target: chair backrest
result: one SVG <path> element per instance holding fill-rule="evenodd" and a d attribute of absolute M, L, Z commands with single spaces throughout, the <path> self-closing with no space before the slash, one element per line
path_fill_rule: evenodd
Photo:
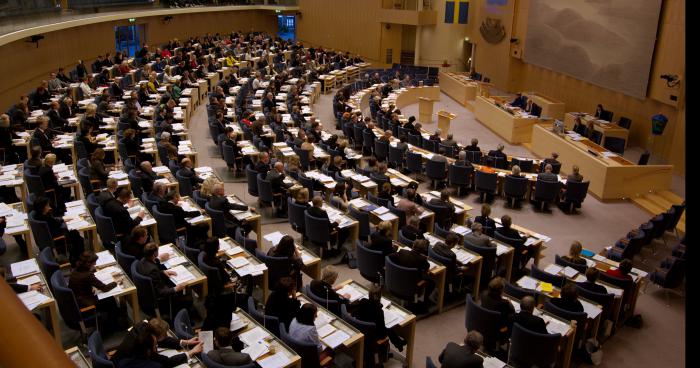
<path fill-rule="evenodd" d="M 409 171 L 413 173 L 421 173 L 423 169 L 422 162 L 422 157 L 419 153 L 415 153 L 409 150 L 406 155 L 406 166 Z"/>
<path fill-rule="evenodd" d="M 176 176 L 179 186 L 179 192 L 181 196 L 187 196 L 191 197 L 192 195 L 193 189 L 192 184 L 190 178 L 186 177 L 181 174 L 181 169 L 176 172 Z"/>
<path fill-rule="evenodd" d="M 387 207 L 389 202 L 389 200 L 385 198 L 380 198 L 368 192 L 367 195 L 368 200 L 377 205 Z"/>
<path fill-rule="evenodd" d="M 493 273 L 495 269 L 496 263 L 496 255 L 497 247 L 483 247 L 474 245 L 464 241 L 463 245 L 465 248 L 478 254 L 482 256 L 481 284 L 484 285 L 488 283 L 492 279 Z"/>
<path fill-rule="evenodd" d="M 398 233 L 398 239 L 400 243 L 409 247 L 412 247 L 414 241 L 407 238 L 403 233 L 403 229 L 400 229 Z"/>
<path fill-rule="evenodd" d="M 413 134 L 409 133 L 407 136 L 407 143 L 417 147 L 421 147 L 422 145 L 422 136 L 419 134 Z"/>
<path fill-rule="evenodd" d="M 529 181 L 527 178 L 523 177 L 518 178 L 511 176 L 506 176 L 504 180 L 504 194 L 508 197 L 520 198 L 524 198 L 527 192 Z"/>
<path fill-rule="evenodd" d="M 236 162 L 235 155 L 234 147 L 226 142 L 227 141 L 222 141 L 221 144 L 221 149 L 224 161 L 228 167 L 234 167 Z"/>
<path fill-rule="evenodd" d="M 131 264 L 136 261 L 136 257 L 125 253 L 122 251 L 120 242 L 115 243 L 115 253 L 117 261 L 121 268 L 126 272 L 129 277 L 131 277 Z"/>
<path fill-rule="evenodd" d="M 300 148 L 293 148 L 294 152 L 299 156 L 299 159 L 301 167 L 305 170 L 309 170 L 310 160 L 310 155 L 308 150 L 304 150 Z"/>
<path fill-rule="evenodd" d="M 537 300 L 537 296 L 539 295 L 539 291 L 527 289 L 522 288 L 515 284 L 513 284 L 509 281 L 505 281 L 505 286 L 504 293 L 508 295 L 517 299 L 521 299 L 527 296 L 531 296 Z"/>
<path fill-rule="evenodd" d="M 576 203 L 582 203 L 587 195 L 588 188 L 590 183 L 588 180 L 584 182 L 567 182 L 567 186 L 565 196 L 566 201 Z"/>
<path fill-rule="evenodd" d="M 44 275 L 48 276 L 53 275 L 56 271 L 60 270 L 60 265 L 56 261 L 53 254 L 53 250 L 49 247 L 45 247 L 39 254 L 39 265 Z"/>
<path fill-rule="evenodd" d="M 399 228 L 403 228 L 406 224 L 406 212 L 403 210 L 398 208 L 391 204 L 391 202 L 388 202 L 388 204 L 387 208 L 395 215 L 399 218 L 399 222 L 398 226 Z"/>
<path fill-rule="evenodd" d="M 312 243 L 319 245 L 326 245 L 330 239 L 329 228 L 329 220 L 324 218 L 319 218 L 309 215 L 308 212 L 305 212 L 305 229 L 318 229 L 318 231 L 307 232 L 307 236 Z"/>
<path fill-rule="evenodd" d="M 478 191 L 488 192 L 491 193 L 495 193 L 497 186 L 497 173 L 487 173 L 480 170 L 476 170 L 475 173 L 475 186 Z"/>
<path fill-rule="evenodd" d="M 212 235 L 216 236 L 221 238 L 226 236 L 226 224 L 224 214 L 222 211 L 216 210 L 210 207 L 208 201 L 205 205 L 205 210 L 207 214 L 211 217 L 212 221 Z"/>
<path fill-rule="evenodd" d="M 298 176 L 298 180 L 300 184 L 308 190 L 310 195 L 315 192 L 314 191 L 314 181 L 313 179 L 306 176 L 302 173 Z"/>
<path fill-rule="evenodd" d="M 382 252 L 369 249 L 364 245 L 362 241 L 357 240 L 356 244 L 357 254 L 357 261 L 358 269 L 362 277 L 374 283 L 379 283 L 381 276 L 384 272 L 385 263 L 385 259 Z"/>
<path fill-rule="evenodd" d="M 650 157 L 650 152 L 649 150 L 645 150 L 640 157 L 637 165 L 647 165 Z"/>
<path fill-rule="evenodd" d="M 162 244 L 170 243 L 174 243 L 177 236 L 175 220 L 174 215 L 160 212 L 157 205 L 152 205 L 151 210 L 153 215 L 158 224 L 158 231 L 159 239 Z"/>
<path fill-rule="evenodd" d="M 624 153 L 625 144 L 625 140 L 624 138 L 612 137 L 606 137 L 604 144 L 604 148 L 608 149 L 610 151 L 617 153 L 621 155 Z"/>
<path fill-rule="evenodd" d="M 193 338 L 195 335 L 189 315 L 187 309 L 182 308 L 176 315 L 173 322 L 173 328 L 175 333 L 179 339 L 185 339 L 185 340 Z"/>
<path fill-rule="evenodd" d="M 518 323 L 514 323 L 511 337 L 510 356 L 509 363 L 514 364 L 525 366 L 552 367 L 557 359 L 557 352 L 561 339 L 561 334 L 542 334 L 531 331 L 524 328 Z"/>
<path fill-rule="evenodd" d="M 629 118 L 620 116 L 622 117 L 619 118 L 618 125 L 619 126 L 626 129 L 630 129 L 632 121 Z"/>
<path fill-rule="evenodd" d="M 481 151 L 466 151 L 468 160 L 473 163 L 480 164 L 482 160 L 483 155 Z"/>
<path fill-rule="evenodd" d="M 445 179 L 447 176 L 447 162 L 441 162 L 430 160 L 428 160 L 425 165 L 426 174 L 429 178 L 434 179 Z"/>
<path fill-rule="evenodd" d="M 403 165 L 404 161 L 405 150 L 396 147 L 390 146 L 389 147 L 389 154 L 388 161 L 398 166 L 399 165 Z"/>
<path fill-rule="evenodd" d="M 305 226 L 305 222 L 304 215 L 306 207 L 298 204 L 290 197 L 287 200 L 288 219 L 290 224 L 295 230 L 299 232 L 304 233 Z"/>
<path fill-rule="evenodd" d="M 426 368 L 437 368 L 437 367 L 430 356 L 426 356 Z"/>
<path fill-rule="evenodd" d="M 143 191 L 142 185 L 142 181 L 140 177 L 136 175 L 136 169 L 132 169 L 128 174 L 128 179 L 131 185 L 131 188 L 133 192 L 135 197 L 140 197 Z"/>
<path fill-rule="evenodd" d="M 201 192 L 198 190 L 194 190 L 192 194 L 193 194 L 192 197 L 200 208 L 204 208 L 207 202 L 207 200 L 201 196 Z"/>
<path fill-rule="evenodd" d="M 27 188 L 30 193 L 40 195 L 45 191 L 39 175 L 32 174 L 30 170 L 24 169 L 24 176 L 26 179 Z"/>
<path fill-rule="evenodd" d="M 359 237 L 366 239 L 370 234 L 370 218 L 369 213 L 357 209 L 353 206 L 349 206 L 348 211 L 349 209 L 349 215 L 353 218 L 359 222 Z"/>
<path fill-rule="evenodd" d="M 93 368 L 113 368 L 114 366 L 113 362 L 111 362 L 107 356 L 104 348 L 102 339 L 99 331 L 95 331 L 88 337 L 88 349 Z"/>
<path fill-rule="evenodd" d="M 68 286 L 63 275 L 60 270 L 54 272 L 50 277 L 50 282 L 53 288 L 53 293 L 57 303 L 60 314 L 66 325 L 75 330 L 79 330 L 81 329 L 80 325 L 83 320 L 77 300 L 72 290 Z"/>
<path fill-rule="evenodd" d="M 576 332 L 574 344 L 575 347 L 579 347 L 582 340 L 581 339 L 585 336 L 586 330 L 586 322 L 588 318 L 586 312 L 572 312 L 558 307 L 551 302 L 551 300 L 546 300 L 544 304 L 544 309 L 549 312 L 557 316 L 569 321 L 573 320 L 576 321 Z"/>
<path fill-rule="evenodd" d="M 90 213 L 94 218 L 94 213 L 96 208 L 100 206 L 99 202 L 98 201 L 96 193 L 89 193 L 86 198 L 87 200 L 87 206 L 90 212 Z"/>
<path fill-rule="evenodd" d="M 31 230 L 36 243 L 40 250 L 42 250 L 45 248 L 53 248 L 54 242 L 48 225 L 45 221 L 35 220 L 35 211 L 30 211 L 28 218 Z"/>
<path fill-rule="evenodd" d="M 292 261 L 285 257 L 277 257 L 269 256 L 263 252 L 257 249 L 255 253 L 257 258 L 264 263 L 265 263 L 268 268 L 268 283 L 271 285 L 276 285 L 279 278 L 290 275 L 292 271 L 293 267 L 291 262 Z"/>
<path fill-rule="evenodd" d="M 258 196 L 257 175 L 257 171 L 256 171 L 249 165 L 247 165 L 245 170 L 246 170 L 247 185 L 248 193 L 249 195 L 257 197 Z"/>
<path fill-rule="evenodd" d="M 257 309 L 255 305 L 255 299 L 249 295 L 247 305 L 248 309 L 248 313 L 259 323 L 263 325 L 268 330 L 274 334 L 275 336 L 280 337 L 280 322 L 278 317 L 267 315 Z"/>
<path fill-rule="evenodd" d="M 409 268 L 401 266 L 391 261 L 390 256 L 385 256 L 385 277 L 387 289 L 394 295 L 405 300 L 413 300 L 418 291 L 417 283 L 421 280 L 421 272 L 416 268 Z"/>
<path fill-rule="evenodd" d="M 97 207 L 95 210 L 95 220 L 98 233 L 99 234 L 103 244 L 110 244 L 116 240 L 116 231 L 111 218 L 104 215 L 102 207 Z"/>
<path fill-rule="evenodd" d="M 158 304 L 157 295 L 151 278 L 143 275 L 137 271 L 138 262 L 133 262 L 131 265 L 131 274 L 132 280 L 137 289 L 137 294 L 140 307 L 145 313 L 151 317 L 154 317 L 159 314 L 158 309 Z"/>
<path fill-rule="evenodd" d="M 180 164 L 176 161 L 178 160 L 168 159 L 168 167 L 173 175 L 177 174 L 176 173 L 180 168 Z"/>
<path fill-rule="evenodd" d="M 383 161 L 387 159 L 389 148 L 389 144 L 386 142 L 378 140 L 375 140 L 374 145 L 374 154 L 377 158 L 379 161 Z"/>
<path fill-rule="evenodd" d="M 220 276 L 218 268 L 209 266 L 204 260 L 205 252 L 199 252 L 196 258 L 198 267 L 205 275 L 207 277 L 209 294 L 212 295 L 219 295 L 223 287 L 223 281 Z"/>
<path fill-rule="evenodd" d="M 516 158 L 512 158 L 511 163 L 513 166 L 518 165 L 520 168 L 522 172 L 533 172 L 533 167 L 534 165 L 533 160 L 523 160 Z"/>
<path fill-rule="evenodd" d="M 287 334 L 284 324 L 280 324 L 280 334 L 283 341 L 302 358 L 302 367 L 307 368 L 320 368 L 320 364 L 318 351 L 318 347 L 313 343 L 309 343 L 302 341 L 296 339 Z"/>
<path fill-rule="evenodd" d="M 578 264 L 571 262 L 568 261 L 557 254 L 556 256 L 555 254 L 555 264 L 566 267 L 567 266 L 572 268 L 583 274 L 585 274 L 585 273 L 587 269 L 587 265 L 585 264 Z"/>
<path fill-rule="evenodd" d="M 592 134 L 590 138 L 591 140 L 592 141 L 597 144 L 600 145 L 602 140 L 603 134 L 600 132 L 595 130 L 590 134 Z M 584 127 L 584 131 L 585 133 L 585 129 Z"/>
<path fill-rule="evenodd" d="M 443 228 L 440 224 L 436 222 L 434 225 L 434 231 L 433 231 L 435 235 L 443 239 L 445 239 L 447 236 L 451 231 L 448 229 Z"/>
<path fill-rule="evenodd" d="M 82 158 L 78 159 L 77 163 L 77 167 L 78 169 L 82 169 L 84 167 L 90 167 L 90 163 L 87 157 Z"/>
<path fill-rule="evenodd" d="M 471 182 L 471 177 L 473 176 L 474 170 L 473 166 L 458 166 L 451 164 L 448 168 L 448 172 L 449 182 L 452 184 L 456 184 L 462 186 L 468 186 Z"/>
<path fill-rule="evenodd" d="M 614 311 L 612 310 L 614 301 L 615 295 L 611 293 L 599 293 L 593 292 L 587 289 L 577 285 L 579 295 L 584 298 L 598 304 L 602 307 L 603 313 L 602 320 L 611 319 Z"/>
<path fill-rule="evenodd" d="M 425 140 L 425 138 L 422 142 L 422 148 L 428 150 L 432 152 L 437 152 L 439 143 L 437 141 L 429 140 Z"/>
<path fill-rule="evenodd" d="M 270 182 L 263 177 L 263 174 L 258 174 L 256 178 L 258 189 L 259 200 L 263 202 L 269 203 L 273 203 L 273 197 L 272 186 Z"/>
<path fill-rule="evenodd" d="M 311 289 L 308 284 L 302 288 L 303 293 L 319 305 L 324 307 L 331 312 L 336 315 L 341 315 L 340 304 L 337 300 L 331 300 L 326 297 L 327 296 L 315 294 Z"/>
<path fill-rule="evenodd" d="M 535 199 L 541 201 L 547 201 L 551 202 L 558 196 L 561 186 L 561 182 L 554 182 L 539 180 L 537 179 L 535 187 Z"/>
<path fill-rule="evenodd" d="M 354 317 L 348 313 L 347 308 L 345 304 L 341 304 L 339 316 L 344 320 L 360 331 L 364 336 L 364 342 L 365 348 L 368 352 L 372 352 L 377 343 L 377 327 L 376 323 L 372 322 L 363 321 Z"/>
<path fill-rule="evenodd" d="M 566 278 L 562 276 L 556 275 L 551 274 L 543 270 L 538 268 L 534 263 L 531 267 L 531 272 L 530 276 L 538 280 L 550 283 L 555 287 L 560 288 L 565 284 Z"/>
<path fill-rule="evenodd" d="M 466 303 L 465 326 L 468 332 L 474 330 L 480 332 L 483 337 L 483 345 L 484 349 L 490 352 L 495 351 L 502 322 L 501 312 L 487 309 L 476 303 L 472 297 L 472 293 L 468 293 L 466 299 Z"/>

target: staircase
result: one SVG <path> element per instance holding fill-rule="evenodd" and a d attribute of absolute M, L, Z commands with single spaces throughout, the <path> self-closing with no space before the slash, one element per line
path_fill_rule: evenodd
<path fill-rule="evenodd" d="M 640 207 L 653 215 L 657 215 L 668 210 L 672 204 L 680 204 L 684 202 L 684 199 L 672 192 L 667 190 L 654 193 L 649 193 L 632 199 L 633 202 Z M 685 233 L 685 211 L 677 225 L 677 230 L 681 233 Z"/>

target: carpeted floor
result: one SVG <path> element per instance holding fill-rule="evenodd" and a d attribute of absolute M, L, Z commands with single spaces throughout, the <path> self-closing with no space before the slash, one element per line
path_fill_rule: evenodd
<path fill-rule="evenodd" d="M 506 209 L 503 200 L 497 197 L 492 204 L 492 217 L 508 214 L 513 218 L 514 223 L 551 237 L 541 264 L 546 265 L 553 262 L 555 254 L 565 254 L 573 240 L 580 240 L 585 247 L 597 251 L 612 244 L 631 229 L 648 220 L 650 216 L 630 202 L 603 203 L 588 195 L 578 215 L 566 215 L 554 207 L 551 213 L 536 212 L 527 203 L 519 210 Z M 603 345 L 604 356 L 602 367 L 624 368 L 641 366 L 664 367 L 679 367 L 685 365 L 685 300 L 671 293 L 668 307 L 663 292 L 651 284 L 645 293 L 640 295 L 636 312 L 642 315 L 645 324 L 640 330 L 625 326 Z M 464 305 L 418 321 L 413 362 L 415 368 L 424 366 L 426 356 L 431 356 L 435 361 L 446 344 L 451 341 L 461 342 L 466 332 L 464 325 Z M 504 143 L 506 153 L 533 157 L 525 147 L 509 145 L 475 120 L 473 114 L 443 94 L 434 111 L 445 109 L 458 115 L 452 124 L 451 131 L 459 142 L 466 143 L 473 137 L 478 137 L 480 146 L 486 149 L 494 148 L 499 143 Z M 201 105 L 192 117 L 189 129 L 190 138 L 199 152 L 198 162 L 199 166 L 211 166 L 219 172 L 225 171 L 225 165 L 214 149 L 206 124 L 206 109 Z M 650 271 L 670 253 L 669 249 L 674 242 L 673 237 L 668 235 L 668 248 L 661 242 L 656 243 L 659 253 L 654 257 L 649 250 L 642 250 L 648 261 L 644 264 L 639 257 L 635 261 L 635 266 Z M 334 131 L 332 114 L 332 93 L 324 96 L 312 107 L 327 131 Z M 236 194 L 250 206 L 257 206 L 257 198 L 248 195 L 245 180 L 226 179 L 225 184 L 226 192 Z M 7 265 L 20 259 L 12 237 L 5 237 L 10 249 L 1 259 L 3 264 Z M 262 225 L 264 235 L 278 230 L 299 237 L 286 222 Z M 357 271 L 339 265 L 340 280 L 351 278 L 363 284 L 368 284 Z M 480 207 L 477 194 L 470 194 L 462 199 L 475 208 L 470 214 L 476 216 Z M 403 112 L 405 116 L 417 115 L 417 106 L 407 106 Z M 384 366 L 397 367 L 402 364 L 393 358 Z M 684 180 L 675 177 L 674 185 L 680 188 L 684 186 Z M 437 128 L 434 123 L 423 125 L 429 130 Z M 427 190 L 428 183 L 423 183 L 419 191 Z M 334 263 L 335 259 L 325 260 L 323 264 Z M 267 249 L 270 244 L 262 244 Z M 635 155 L 633 148 L 630 154 Z"/>

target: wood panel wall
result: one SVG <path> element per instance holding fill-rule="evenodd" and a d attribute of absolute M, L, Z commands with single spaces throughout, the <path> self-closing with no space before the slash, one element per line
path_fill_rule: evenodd
<path fill-rule="evenodd" d="M 22 40 L 9 43 L 0 47 L 0 55 L 3 55 L 0 63 L 3 74 L 3 87 L 0 91 L 0 108 L 3 112 L 12 104 L 17 102 L 21 94 L 26 94 L 35 89 L 41 81 L 60 66 L 68 71 L 73 69 L 79 59 L 85 60 L 88 68 L 97 55 L 109 52 L 114 56 L 115 50 L 114 26 L 128 25 L 128 19 L 81 26 L 45 33 L 37 48 L 35 44 Z M 277 19 L 274 11 L 232 11 L 224 12 L 196 13 L 177 15 L 167 24 L 163 24 L 162 17 L 153 17 L 137 18 L 136 24 L 146 24 L 146 43 L 160 45 L 173 38 L 186 39 L 192 36 L 210 33 L 227 33 L 233 30 L 249 31 L 253 30 L 269 32 L 273 34 L 277 32 Z"/>

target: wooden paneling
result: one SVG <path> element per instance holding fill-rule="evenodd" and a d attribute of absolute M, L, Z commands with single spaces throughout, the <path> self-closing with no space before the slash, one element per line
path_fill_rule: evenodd
<path fill-rule="evenodd" d="M 648 96 L 661 102 L 678 106 L 682 96 L 685 85 L 684 79 L 685 75 L 685 2 L 681 0 L 665 0 L 663 6 L 659 32 L 655 48 Z M 666 81 L 659 77 L 664 74 L 675 74 L 683 79 L 677 87 L 668 87 Z M 677 96 L 677 101 L 672 101 L 671 96 Z"/>
<path fill-rule="evenodd" d="M 85 60 L 88 68 L 97 55 L 109 52 L 114 56 L 115 50 L 114 26 L 130 24 L 125 20 L 86 25 L 45 33 L 37 48 L 35 44 L 19 40 L 0 46 L 0 52 L 2 56 L 3 78 L 3 87 L 0 93 L 0 105 L 4 111 L 7 107 L 16 102 L 21 94 L 25 94 L 35 89 L 42 80 L 47 78 L 50 72 L 61 66 L 66 68 L 66 72 L 73 69 L 79 59 Z M 276 33 L 277 21 L 274 11 L 228 11 L 228 12 L 180 14 L 167 24 L 163 24 L 160 17 L 137 18 L 137 24 L 146 24 L 146 40 L 148 44 L 159 45 L 173 38 L 184 40 L 192 36 L 208 33 L 228 33 L 235 30 L 247 31 L 254 30 Z"/>
<path fill-rule="evenodd" d="M 416 11 L 418 10 L 407 10 L 385 9 L 381 9 L 379 20 L 385 23 L 392 23 L 410 25 L 435 25 L 437 22 L 437 12 L 432 10 Z"/>
<path fill-rule="evenodd" d="M 508 0 L 507 4 L 503 6 L 493 5 L 488 5 L 486 1 L 478 2 L 478 6 L 475 6 L 477 15 L 471 33 L 471 38 L 476 45 L 476 59 L 474 64 L 477 71 L 493 83 L 500 88 L 505 88 L 510 82 L 510 66 L 511 62 L 510 51 L 510 42 L 513 19 L 515 0 Z M 479 29 L 483 21 L 488 18 L 499 19 L 505 28 L 505 38 L 497 44 L 488 43 L 482 36 Z"/>

